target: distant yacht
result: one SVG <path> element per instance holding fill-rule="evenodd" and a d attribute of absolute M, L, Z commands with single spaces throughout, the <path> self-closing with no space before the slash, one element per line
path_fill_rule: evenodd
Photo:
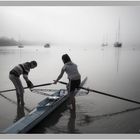
<path fill-rule="evenodd" d="M 107 36 L 108 35 L 104 36 L 103 41 L 104 42 L 100 45 L 103 47 L 108 46 Z"/>
<path fill-rule="evenodd" d="M 18 48 L 24 48 L 24 47 L 21 43 L 20 45 L 19 43 Z"/>
<path fill-rule="evenodd" d="M 114 47 L 122 47 L 122 43 L 118 42 L 115 42 L 114 45 Z"/>
<path fill-rule="evenodd" d="M 18 48 L 24 48 L 23 44 L 21 42 L 20 35 L 19 37 L 18 44 Z"/>
<path fill-rule="evenodd" d="M 118 25 L 118 30 L 116 34 L 116 42 L 114 43 L 114 47 L 122 47 L 122 43 L 120 41 L 120 19 Z"/>
<path fill-rule="evenodd" d="M 48 43 L 47 42 L 44 46 L 44 48 L 50 48 L 50 44 Z"/>
<path fill-rule="evenodd" d="M 108 46 L 108 43 L 106 42 L 104 43 L 102 43 L 102 45 L 103 47 Z"/>

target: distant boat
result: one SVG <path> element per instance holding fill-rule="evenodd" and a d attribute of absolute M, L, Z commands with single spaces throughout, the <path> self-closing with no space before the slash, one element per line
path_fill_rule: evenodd
<path fill-rule="evenodd" d="M 48 43 L 47 43 L 43 46 L 46 48 L 50 48 L 50 44 Z"/>
<path fill-rule="evenodd" d="M 115 42 L 114 45 L 114 47 L 122 47 L 122 43 L 118 42 Z"/>
<path fill-rule="evenodd" d="M 18 48 L 24 48 L 23 44 L 21 42 L 20 35 L 19 37 L 18 44 Z"/>
<path fill-rule="evenodd" d="M 20 45 L 19 43 L 18 48 L 24 48 L 24 47 L 21 43 Z"/>
<path fill-rule="evenodd" d="M 120 41 L 120 19 L 118 25 L 118 30 L 116 34 L 116 42 L 114 43 L 114 47 L 122 47 L 122 43 Z"/>
<path fill-rule="evenodd" d="M 102 45 L 103 47 L 108 46 L 108 43 L 106 42 L 104 43 L 102 43 Z"/>
<path fill-rule="evenodd" d="M 103 37 L 103 43 L 100 45 L 103 47 L 108 46 L 107 35 Z"/>

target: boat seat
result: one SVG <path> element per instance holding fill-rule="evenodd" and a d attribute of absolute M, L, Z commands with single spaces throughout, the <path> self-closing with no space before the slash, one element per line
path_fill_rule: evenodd
<path fill-rule="evenodd" d="M 56 100 L 60 98 L 61 97 L 55 96 L 49 96 L 48 99 L 51 100 Z"/>

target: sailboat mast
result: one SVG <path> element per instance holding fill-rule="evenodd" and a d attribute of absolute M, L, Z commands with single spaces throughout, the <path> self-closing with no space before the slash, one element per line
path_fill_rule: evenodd
<path fill-rule="evenodd" d="M 120 40 L 120 20 L 119 18 L 118 29 L 118 43 Z"/>
<path fill-rule="evenodd" d="M 114 47 L 121 47 L 122 45 L 122 43 L 120 41 L 120 20 L 119 18 L 118 25 L 118 30 L 116 34 L 116 39 L 117 39 L 115 43 L 114 42 Z"/>

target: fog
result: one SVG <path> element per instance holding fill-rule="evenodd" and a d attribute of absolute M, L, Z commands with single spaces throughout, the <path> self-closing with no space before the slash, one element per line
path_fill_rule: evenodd
<path fill-rule="evenodd" d="M 120 36 L 121 40 L 125 43 L 138 44 L 140 43 L 139 39 L 140 33 L 139 27 L 140 23 L 140 7 L 134 6 L 41 6 L 11 6 L 0 6 L 0 37 L 5 36 L 19 40 L 20 39 L 24 40 L 44 42 L 48 41 L 57 44 L 88 44 L 101 43 L 103 40 L 103 36 L 107 36 L 108 41 L 112 43 L 115 39 L 118 26 L 118 22 L 120 19 Z"/>

